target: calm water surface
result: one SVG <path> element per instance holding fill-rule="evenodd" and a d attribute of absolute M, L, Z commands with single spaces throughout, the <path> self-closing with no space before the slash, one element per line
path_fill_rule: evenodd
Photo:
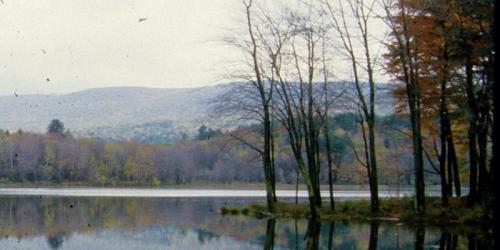
<path fill-rule="evenodd" d="M 304 220 L 276 220 L 256 219 L 239 216 L 223 216 L 218 211 L 222 205 L 243 205 L 251 203 L 264 202 L 264 197 L 235 196 L 217 197 L 216 193 L 203 197 L 188 192 L 188 197 L 177 197 L 187 194 L 183 191 L 174 196 L 171 190 L 169 195 L 146 197 L 137 197 L 139 193 L 132 195 L 112 195 L 108 191 L 100 190 L 104 197 L 85 197 L 85 195 L 54 194 L 41 188 L 41 193 L 29 194 L 22 190 L 12 193 L 0 188 L 0 249 L 193 249 L 361 249 L 487 249 L 492 239 L 485 239 L 482 233 L 471 232 L 451 233 L 435 228 L 411 228 L 402 224 L 358 224 L 339 221 L 333 222 L 317 222 Z M 281 199 L 291 201 L 291 197 Z"/>
<path fill-rule="evenodd" d="M 266 197 L 266 190 L 249 190 L 209 189 L 170 189 L 138 188 L 0 188 L 0 195 L 26 195 L 31 196 L 35 195 L 50 196 L 67 196 L 90 197 L 249 197 L 253 198 L 260 197 Z M 369 198 L 370 194 L 367 190 L 344 190 L 340 191 L 335 191 L 335 197 L 352 199 L 357 198 Z M 381 197 L 411 196 L 414 192 L 409 190 L 397 191 L 393 190 L 389 191 L 381 190 L 378 195 Z M 276 192 L 278 197 L 296 197 L 296 190 L 277 190 Z M 307 190 L 299 190 L 297 195 L 304 198 L 307 197 Z M 329 192 L 324 190 L 320 193 L 324 197 L 329 197 Z M 431 191 L 426 195 L 439 195 L 440 191 Z"/>

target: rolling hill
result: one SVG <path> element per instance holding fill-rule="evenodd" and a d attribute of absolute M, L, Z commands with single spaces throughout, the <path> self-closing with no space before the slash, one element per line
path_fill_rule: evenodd
<path fill-rule="evenodd" d="M 32 95 L 0 96 L 0 129 L 15 131 L 19 129 L 36 132 L 44 132 L 51 119 L 59 118 L 71 132 L 80 135 L 92 135 L 102 137 L 109 137 L 117 139 L 134 137 L 132 131 L 150 130 L 155 127 L 164 132 L 187 133 L 192 132 L 202 124 L 209 124 L 208 105 L 213 98 L 223 91 L 223 87 L 219 86 L 183 89 L 162 89 L 131 87 L 119 87 L 91 89 L 64 95 Z"/>
<path fill-rule="evenodd" d="M 193 136 L 199 126 L 205 124 L 217 128 L 221 122 L 209 117 L 209 104 L 219 95 L 230 89 L 231 85 L 216 85 L 199 88 L 169 88 L 118 87 L 90 89 L 63 95 L 38 95 L 0 96 L 0 129 L 14 131 L 21 129 L 25 131 L 40 132 L 45 132 L 50 121 L 55 118 L 60 119 L 73 135 L 98 137 L 106 139 L 119 140 L 132 138 L 142 141 L 147 141 L 159 143 L 171 143 L 176 141 L 184 135 Z M 379 99 L 385 102 L 392 97 L 387 90 L 380 90 Z M 393 101 L 382 105 L 379 109 L 391 113 Z M 339 84 L 339 91 L 346 89 L 347 84 Z"/>

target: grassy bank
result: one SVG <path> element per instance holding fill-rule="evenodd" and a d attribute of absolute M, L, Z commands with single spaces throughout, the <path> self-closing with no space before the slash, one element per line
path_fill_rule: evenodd
<path fill-rule="evenodd" d="M 489 226 L 491 222 L 491 217 L 481 206 L 467 207 L 465 198 L 451 198 L 449 207 L 442 207 L 440 197 L 426 197 L 427 207 L 425 214 L 417 214 L 415 211 L 415 206 L 413 198 L 410 197 L 406 198 L 391 198 L 381 199 L 380 204 L 380 212 L 374 214 L 370 210 L 370 202 L 367 200 L 362 200 L 338 202 L 334 212 L 326 202 L 320 212 L 321 220 L 330 220 L 367 221 L 374 221 L 372 220 L 399 222 L 410 224 L 419 224 L 443 226 L 446 225 L 480 225 Z M 310 217 L 308 204 L 296 204 L 280 203 L 278 206 L 278 211 L 274 214 L 268 213 L 267 206 L 262 204 L 256 204 L 245 207 L 221 207 L 221 213 L 225 215 L 237 215 L 261 217 L 290 218 L 305 217 Z"/>

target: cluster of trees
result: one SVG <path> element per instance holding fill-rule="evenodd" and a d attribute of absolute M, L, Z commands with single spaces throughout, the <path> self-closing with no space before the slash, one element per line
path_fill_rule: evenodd
<path fill-rule="evenodd" d="M 134 141 L 112 142 L 91 138 L 75 138 L 66 133 L 62 136 L 54 133 L 38 134 L 19 131 L 15 133 L 0 132 L 0 179 L 13 182 L 78 182 L 83 184 L 100 185 L 117 185 L 121 184 L 140 185 L 154 185 L 174 183 L 178 184 L 196 181 L 219 182 L 239 181 L 244 182 L 261 182 L 260 173 L 254 168 L 249 156 L 241 153 L 237 145 L 229 150 L 222 150 L 223 143 L 221 138 L 208 141 L 182 141 L 175 145 L 155 144 Z"/>
<path fill-rule="evenodd" d="M 132 141 L 115 142 L 92 138 L 75 138 L 65 130 L 63 123 L 55 119 L 49 126 L 46 134 L 38 134 L 19 131 L 15 133 L 0 132 L 0 180 L 14 182 L 44 182 L 49 183 L 74 182 L 93 185 L 140 185 L 185 184 L 200 182 L 221 183 L 239 182 L 244 183 L 263 183 L 264 177 L 259 165 L 258 154 L 239 140 L 234 140 L 234 134 L 245 134 L 246 140 L 258 140 L 263 127 L 256 125 L 247 126 L 225 133 L 201 126 L 197 138 L 190 141 L 184 140 L 172 145 Z M 322 168 L 318 178 L 321 184 L 327 184 L 330 177 L 335 184 L 366 184 L 366 175 L 356 158 L 356 151 L 362 148 L 362 133 L 358 125 L 358 115 L 353 113 L 343 113 L 330 118 L 329 127 L 331 143 L 331 151 L 334 156 L 335 171 L 332 173 Z M 394 185 L 408 185 L 411 181 L 412 172 L 406 167 L 411 159 L 409 151 L 409 140 L 398 131 L 408 129 L 408 122 L 393 116 L 380 117 L 376 127 L 378 142 L 382 143 L 380 155 L 384 157 L 383 165 L 384 173 L 380 178 L 381 184 Z M 289 147 L 288 134 L 283 130 L 275 132 L 274 141 L 274 165 L 276 169 L 275 179 L 279 183 L 295 184 L 302 181 L 303 177 L 297 175 L 293 153 Z M 326 151 L 326 142 L 321 137 L 319 150 L 323 155 Z M 207 138 L 207 133 L 217 134 Z M 321 159 L 323 165 L 327 159 Z"/>
<path fill-rule="evenodd" d="M 203 125 L 199 127 L 197 137 L 195 137 L 199 140 L 208 140 L 214 137 L 219 136 L 223 134 L 221 130 L 220 129 L 216 130 L 211 129 L 213 128 L 209 128 L 205 125 Z"/>
<path fill-rule="evenodd" d="M 444 207 L 448 205 L 448 199 L 453 193 L 453 184 L 457 196 L 461 195 L 461 166 L 467 165 L 466 179 L 469 183 L 469 204 L 473 205 L 480 201 L 484 206 L 491 195 L 490 154 L 494 78 L 493 19 L 494 1 L 463 1 L 391 0 L 351 1 L 335 0 L 299 1 L 280 5 L 262 1 L 243 0 L 244 34 L 236 33 L 226 39 L 227 43 L 239 49 L 243 54 L 243 67 L 234 74 L 242 82 L 238 88 L 221 96 L 215 111 L 219 114 L 225 114 L 237 121 L 246 120 L 258 121 L 261 126 L 260 138 L 236 131 L 230 135 L 261 155 L 267 190 L 269 212 L 274 212 L 276 208 L 275 184 L 276 178 L 276 136 L 283 130 L 288 135 L 287 142 L 295 161 L 295 166 L 308 190 L 311 213 L 315 218 L 322 204 L 319 188 L 322 170 L 326 168 L 329 176 L 331 209 L 335 209 L 334 196 L 332 187 L 335 162 L 341 156 L 333 151 L 332 145 L 337 138 L 330 138 L 331 116 L 340 110 L 348 110 L 358 114 L 357 121 L 361 135 L 361 147 L 353 150 L 356 159 L 365 169 L 371 193 L 371 212 L 379 211 L 378 190 L 383 149 L 378 142 L 376 129 L 377 119 L 377 89 L 383 86 L 376 78 L 382 72 L 391 76 L 397 99 L 396 111 L 400 116 L 409 118 L 410 126 L 402 130 L 412 142 L 412 160 L 417 212 L 425 212 L 426 171 L 440 175 Z M 347 75 L 352 81 L 352 93 L 341 92 L 332 79 L 343 71 L 344 64 L 350 65 Z M 386 36 L 373 28 L 374 23 L 387 28 Z M 468 151 L 467 157 L 460 157 L 460 150 Z"/>
<path fill-rule="evenodd" d="M 466 141 L 467 145 L 469 169 L 469 190 L 468 200 L 470 205 L 480 202 L 484 204 L 492 197 L 490 176 L 491 166 L 488 162 L 493 120 L 492 116 L 494 75 L 493 24 L 495 1 L 424 1 L 403 1 L 385 2 L 384 7 L 391 33 L 391 38 L 388 42 L 388 72 L 392 73 L 395 79 L 402 83 L 401 98 L 407 105 L 413 128 L 414 152 L 416 169 L 422 176 L 424 155 L 432 155 L 438 163 L 436 169 L 441 178 L 443 205 L 448 206 L 448 197 L 452 196 L 454 185 L 456 194 L 460 196 L 460 182 L 457 158 L 456 143 L 461 140 Z M 424 197 L 418 197 L 420 209 L 424 209 Z"/>

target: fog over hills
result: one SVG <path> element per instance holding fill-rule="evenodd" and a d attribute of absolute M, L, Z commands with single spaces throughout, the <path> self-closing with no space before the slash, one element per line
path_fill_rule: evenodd
<path fill-rule="evenodd" d="M 205 124 L 214 128 L 218 128 L 219 122 L 209 118 L 209 103 L 217 96 L 230 89 L 226 84 L 196 88 L 172 89 L 133 87 L 119 87 L 91 89 L 63 95 L 38 95 L 0 96 L 0 129 L 14 131 L 21 129 L 25 131 L 45 132 L 48 124 L 54 118 L 60 119 L 73 134 L 80 136 L 91 136 L 118 140 L 132 138 L 154 142 L 174 142 L 186 134 L 191 137 L 200 125 Z M 388 95 L 387 91 L 379 91 L 380 100 L 387 100 Z M 387 114 L 390 104 L 378 109 L 384 110 Z M 345 88 L 346 84 L 342 84 L 340 89 Z"/>
<path fill-rule="evenodd" d="M 124 137 L 132 137 L 128 128 L 139 128 L 143 125 L 173 128 L 178 132 L 189 132 L 193 131 L 202 124 L 209 123 L 208 114 L 208 105 L 211 99 L 225 89 L 220 86 L 179 89 L 162 89 L 131 87 L 119 87 L 91 89 L 64 95 L 38 95 L 0 96 L 0 129 L 15 131 L 21 129 L 27 131 L 44 132 L 50 120 L 57 118 L 64 122 L 66 128 L 79 135 L 97 135 L 107 137 L 113 134 L 106 135 L 100 133 L 108 132 L 124 132 Z"/>

